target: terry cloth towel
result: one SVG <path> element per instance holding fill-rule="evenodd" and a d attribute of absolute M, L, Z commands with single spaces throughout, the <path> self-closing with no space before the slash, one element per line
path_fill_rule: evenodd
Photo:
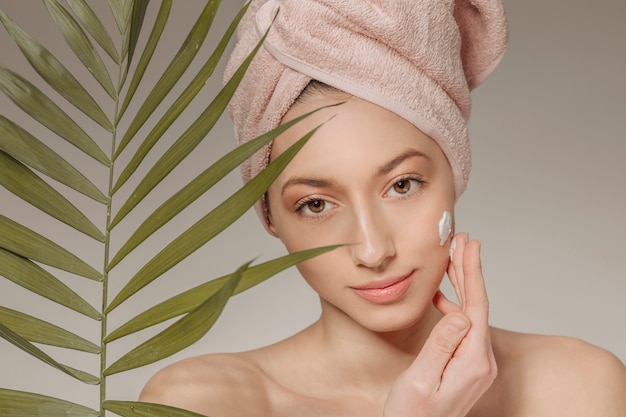
<path fill-rule="evenodd" d="M 316 80 L 383 107 L 401 116 L 436 141 L 448 158 L 455 180 L 456 198 L 465 190 L 471 167 L 471 159 L 467 127 L 471 108 L 470 91 L 485 80 L 502 58 L 507 44 L 507 24 L 501 0 L 253 0 L 238 30 L 238 41 L 227 65 L 225 76 L 226 82 L 256 45 L 271 25 L 268 37 L 252 63 L 228 108 L 233 119 L 237 143 L 242 144 L 278 126 L 284 115 L 311 80 Z M 246 183 L 268 164 L 270 144 L 242 165 L 242 176 Z M 256 206 L 262 218 L 266 223 L 265 206 L 263 202 Z"/>

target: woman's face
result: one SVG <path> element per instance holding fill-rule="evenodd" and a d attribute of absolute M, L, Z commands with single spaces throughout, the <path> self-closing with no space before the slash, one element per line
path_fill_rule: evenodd
<path fill-rule="evenodd" d="M 441 245 L 439 234 L 439 223 L 445 210 L 453 214 L 454 200 L 453 178 L 446 158 L 436 143 L 408 122 L 388 110 L 358 98 L 349 98 L 344 104 L 322 110 L 285 133 L 274 142 L 271 156 L 272 160 L 318 124 L 326 122 L 296 156 L 268 191 L 271 231 L 280 238 L 289 252 L 333 244 L 347 244 L 341 248 L 303 263 L 298 268 L 305 279 L 321 298 L 324 311 L 338 312 L 375 331 L 399 330 L 417 322 L 428 308 L 444 274 L 448 261 L 450 237 Z M 291 108 L 285 117 L 285 121 L 320 107 L 338 102 L 336 97 L 321 94 Z"/>

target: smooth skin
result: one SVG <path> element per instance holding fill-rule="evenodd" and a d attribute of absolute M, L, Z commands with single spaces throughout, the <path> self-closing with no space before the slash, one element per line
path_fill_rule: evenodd
<path fill-rule="evenodd" d="M 269 189 L 270 231 L 281 239 L 289 252 L 332 243 L 347 243 L 341 248 L 299 265 L 298 270 L 321 299 L 321 316 L 315 323 L 286 340 L 253 351 L 199 356 L 178 362 L 157 373 L 145 387 L 139 400 L 172 405 L 215 417 L 257 416 L 454 417 L 626 416 L 626 368 L 614 355 L 576 339 L 522 334 L 489 327 L 488 304 L 480 261 L 480 244 L 463 233 L 456 234 L 452 260 L 449 255 L 452 237 L 440 246 L 437 224 L 444 210 L 454 213 L 453 177 L 447 160 L 435 142 L 398 116 L 369 102 L 351 97 L 340 106 L 322 110 L 279 137 L 273 145 L 272 159 L 317 124 L 326 122 Z M 407 290 L 380 303 L 359 296 L 359 289 L 380 283 L 405 280 L 411 283 Z M 339 101 L 330 94 L 320 94 L 292 107 L 284 119 L 290 119 L 318 107 Z M 451 281 L 458 303 L 446 299 L 438 289 L 445 274 Z"/>

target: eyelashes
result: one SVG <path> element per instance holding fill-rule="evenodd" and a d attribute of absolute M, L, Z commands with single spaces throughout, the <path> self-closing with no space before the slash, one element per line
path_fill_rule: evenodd
<path fill-rule="evenodd" d="M 321 197 L 311 196 L 303 199 L 297 202 L 294 212 L 299 215 L 314 218 L 320 218 L 333 208 L 334 203 L 331 202 Z"/>
<path fill-rule="evenodd" d="M 395 181 L 387 190 L 385 194 L 387 196 L 400 197 L 406 197 L 412 194 L 420 189 L 426 182 L 422 177 L 413 175 L 409 175 L 400 178 Z"/>

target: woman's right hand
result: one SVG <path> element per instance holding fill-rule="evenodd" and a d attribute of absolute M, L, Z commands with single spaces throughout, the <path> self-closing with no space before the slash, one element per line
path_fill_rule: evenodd
<path fill-rule="evenodd" d="M 399 376 L 389 393 L 384 410 L 384 417 L 464 417 L 491 385 L 497 374 L 497 367 L 492 349 L 488 321 L 488 302 L 480 263 L 480 243 L 476 241 L 468 242 L 467 234 L 461 233 L 455 237 L 456 246 L 448 270 L 448 275 L 456 293 L 460 306 L 451 302 L 439 291 L 433 299 L 434 305 L 445 315 L 433 329 L 422 349 L 410 367 Z"/>

